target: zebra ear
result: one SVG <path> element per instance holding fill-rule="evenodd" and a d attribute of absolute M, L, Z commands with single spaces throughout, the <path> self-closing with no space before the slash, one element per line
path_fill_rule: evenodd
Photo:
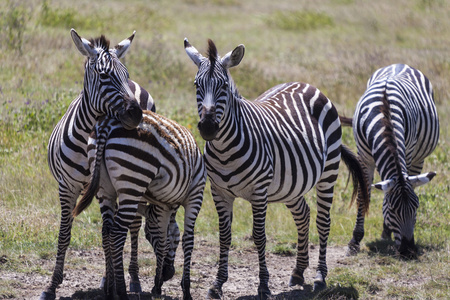
<path fill-rule="evenodd" d="M 184 39 L 184 44 L 185 50 L 187 54 L 195 64 L 199 67 L 201 62 L 205 59 L 198 51 L 198 50 L 189 43 L 187 38 Z"/>
<path fill-rule="evenodd" d="M 393 179 L 389 179 L 372 185 L 372 187 L 376 188 L 383 191 L 385 193 L 389 192 L 392 188 L 394 185 L 394 181 Z"/>
<path fill-rule="evenodd" d="M 134 31 L 132 35 L 115 46 L 116 53 L 118 58 L 120 59 L 120 58 L 124 57 L 127 52 L 128 51 L 132 41 L 133 41 L 136 31 Z"/>
<path fill-rule="evenodd" d="M 222 65 L 227 69 L 237 66 L 241 61 L 244 55 L 245 51 L 245 47 L 242 43 L 241 45 L 237 46 L 233 51 L 226 54 L 222 59 Z"/>
<path fill-rule="evenodd" d="M 413 187 L 414 188 L 425 184 L 429 182 L 433 179 L 436 174 L 435 172 L 429 172 L 427 173 L 415 176 L 408 176 L 408 179 L 411 183 Z"/>
<path fill-rule="evenodd" d="M 94 46 L 88 40 L 83 38 L 79 36 L 77 32 L 72 28 L 71 31 L 71 36 L 77 48 L 81 54 L 87 57 L 95 57 L 98 53 Z"/>

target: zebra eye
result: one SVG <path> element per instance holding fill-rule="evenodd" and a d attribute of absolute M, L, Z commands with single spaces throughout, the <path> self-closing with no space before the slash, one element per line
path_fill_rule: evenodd
<path fill-rule="evenodd" d="M 193 84 L 194 86 L 194 87 L 198 88 L 197 80 L 196 82 L 195 80 Z"/>

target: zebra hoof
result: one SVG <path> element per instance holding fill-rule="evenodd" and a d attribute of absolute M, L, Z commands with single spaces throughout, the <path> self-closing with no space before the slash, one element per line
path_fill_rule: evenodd
<path fill-rule="evenodd" d="M 258 295 L 257 300 L 265 300 L 269 299 L 269 298 L 271 295 L 271 293 L 269 289 L 267 288 L 259 290 L 258 291 Z"/>
<path fill-rule="evenodd" d="M 110 294 L 112 293 L 108 294 L 105 294 L 105 298 L 103 299 L 108 300 L 115 300 L 114 294 Z M 120 299 L 122 299 L 121 297 Z"/>
<path fill-rule="evenodd" d="M 314 291 L 320 291 L 326 288 L 326 283 L 324 277 L 318 271 L 318 273 L 314 281 Z"/>
<path fill-rule="evenodd" d="M 354 256 L 358 254 L 360 250 L 360 245 L 355 243 L 351 241 L 348 245 L 348 248 L 346 252 L 346 256 Z"/>
<path fill-rule="evenodd" d="M 129 300 L 127 293 L 123 294 L 120 294 L 119 297 L 120 300 Z M 114 298 L 115 297 L 111 298 L 114 299 Z"/>
<path fill-rule="evenodd" d="M 290 278 L 289 285 L 289 287 L 292 287 L 298 285 L 302 286 L 304 283 L 304 281 L 303 272 L 300 272 L 296 269 L 294 269 Z"/>
<path fill-rule="evenodd" d="M 130 282 L 130 292 L 135 293 L 142 293 L 142 291 L 141 287 L 140 282 Z"/>
<path fill-rule="evenodd" d="M 217 288 L 214 286 L 212 286 L 208 291 L 207 298 L 205 299 L 222 299 L 223 294 L 221 288 Z"/>
<path fill-rule="evenodd" d="M 162 294 L 162 290 L 160 286 L 159 288 L 156 286 L 155 285 L 152 289 L 151 293 L 154 295 L 160 295 Z"/>
<path fill-rule="evenodd" d="M 42 292 L 41 296 L 40 296 L 39 300 L 52 300 L 56 299 L 56 295 L 55 293 L 45 292 L 46 291 Z"/>
<path fill-rule="evenodd" d="M 191 293 L 188 293 L 183 295 L 183 300 L 192 300 L 192 298 L 190 294 Z"/>

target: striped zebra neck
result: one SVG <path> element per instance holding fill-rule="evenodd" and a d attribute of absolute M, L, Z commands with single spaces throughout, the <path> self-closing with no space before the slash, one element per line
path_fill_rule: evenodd
<path fill-rule="evenodd" d="M 219 124 L 219 130 L 216 139 L 215 139 L 206 143 L 213 143 L 216 148 L 221 148 L 221 143 L 225 143 L 230 141 L 233 137 L 238 138 L 232 133 L 234 132 L 242 130 L 242 127 L 245 126 L 245 119 L 242 115 L 242 112 L 246 110 L 251 110 L 252 103 L 241 95 L 238 90 L 230 76 L 228 98 L 226 101 L 226 106 L 220 123 Z"/>

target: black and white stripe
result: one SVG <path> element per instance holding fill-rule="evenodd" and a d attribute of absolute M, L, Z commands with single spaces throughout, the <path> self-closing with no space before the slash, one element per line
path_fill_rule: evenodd
<path fill-rule="evenodd" d="M 169 222 L 181 205 L 185 208 L 183 242 L 184 258 L 183 277 L 181 283 L 183 289 L 184 299 L 191 299 L 190 290 L 190 266 L 191 256 L 194 245 L 194 225 L 202 204 L 206 175 L 206 171 L 202 155 L 192 134 L 185 128 L 170 120 L 149 111 L 144 111 L 144 117 L 137 129 L 127 130 L 115 119 L 107 118 L 96 126 L 96 136 L 90 140 L 89 156 L 93 175 L 87 191 L 74 210 L 75 216 L 90 204 L 94 195 L 99 199 L 103 220 L 103 243 L 107 268 L 107 287 L 105 291 L 108 296 L 113 296 L 115 288 L 121 299 L 127 299 L 123 270 L 123 247 L 129 227 L 138 213 L 146 217 L 146 236 L 154 245 L 157 261 L 155 285 L 151 293 L 160 294 L 164 278 L 163 262 L 170 248 L 168 242 Z M 115 202 L 118 197 L 117 211 L 111 211 L 111 202 Z M 145 200 L 149 205 L 141 204 Z"/>
<path fill-rule="evenodd" d="M 400 254 L 407 257 L 412 257 L 416 255 L 414 239 L 414 229 L 419 199 L 412 188 L 427 183 L 434 177 L 435 173 L 431 172 L 420 175 L 426 157 L 431 154 L 437 145 L 439 137 L 439 122 L 433 96 L 432 86 L 429 80 L 418 70 L 403 64 L 395 64 L 376 71 L 368 81 L 367 88 L 357 105 L 353 119 L 353 130 L 358 152 L 367 169 L 368 182 L 372 184 L 375 167 L 379 173 L 382 181 L 373 186 L 384 191 L 383 212 L 384 220 L 382 238 L 390 239 L 392 232 Z M 353 234 L 353 238 L 349 244 L 349 250 L 351 254 L 358 251 L 360 242 L 364 235 L 364 215 L 359 211 Z"/>
<path fill-rule="evenodd" d="M 303 273 L 309 264 L 308 259 L 309 208 L 303 196 L 315 186 L 317 191 L 317 203 L 318 207 L 317 226 L 320 238 L 320 252 L 315 283 L 316 289 L 325 286 L 325 278 L 327 274 L 326 255 L 327 242 L 330 229 L 330 209 L 341 156 L 350 167 L 356 188 L 358 184 L 354 177 L 361 178 L 362 169 L 355 156 L 341 144 L 341 126 L 337 111 L 331 102 L 316 88 L 308 84 L 295 82 L 281 84 L 269 90 L 252 102 L 245 100 L 238 92 L 227 69 L 239 64 L 244 54 L 244 46 L 240 45 L 222 58 L 218 57 L 217 50 L 213 42 L 209 41 L 208 58 L 203 57 L 185 38 L 185 48 L 188 55 L 199 68 L 195 80 L 198 110 L 200 117 L 199 130 L 206 143 L 204 154 L 213 197 L 219 217 L 220 241 L 220 256 L 219 267 L 216 279 L 208 294 L 209 298 L 220 298 L 222 294 L 222 285 L 228 280 L 228 254 L 231 242 L 231 227 L 233 212 L 233 202 L 236 197 L 244 198 L 251 203 L 253 214 L 253 237 L 258 250 L 260 271 L 259 271 L 260 283 L 257 293 L 264 299 L 271 293 L 268 286 L 269 275 L 265 260 L 265 246 L 266 242 L 265 227 L 266 210 L 269 203 L 284 202 L 291 212 L 297 227 L 298 234 L 297 259 L 290 281 L 291 286 L 304 283 Z M 365 187 L 365 182 L 361 180 L 359 184 Z"/>
<path fill-rule="evenodd" d="M 65 114 L 55 127 L 51 135 L 48 146 L 48 161 L 51 172 L 58 182 L 61 208 L 61 219 L 56 264 L 50 284 L 42 294 L 40 299 L 54 299 L 57 287 L 63 280 L 63 272 L 65 255 L 70 241 L 73 218 L 72 211 L 84 186 L 89 180 L 89 170 L 87 154 L 87 144 L 89 135 L 98 119 L 106 115 L 119 119 L 129 129 L 137 126 L 142 117 L 142 109 L 154 109 L 153 99 L 148 92 L 143 89 L 136 83 L 130 80 L 127 69 L 119 60 L 127 51 L 134 37 L 134 34 L 120 43 L 114 49 L 109 49 L 109 42 L 104 36 L 90 41 L 80 37 L 72 28 L 71 34 L 74 42 L 78 49 L 87 59 L 85 66 L 85 70 L 83 91 L 70 105 Z M 131 259 L 129 271 L 136 289 L 140 289 L 138 275 L 137 252 L 137 240 L 141 219 L 137 218 L 131 229 L 132 244 Z"/>

